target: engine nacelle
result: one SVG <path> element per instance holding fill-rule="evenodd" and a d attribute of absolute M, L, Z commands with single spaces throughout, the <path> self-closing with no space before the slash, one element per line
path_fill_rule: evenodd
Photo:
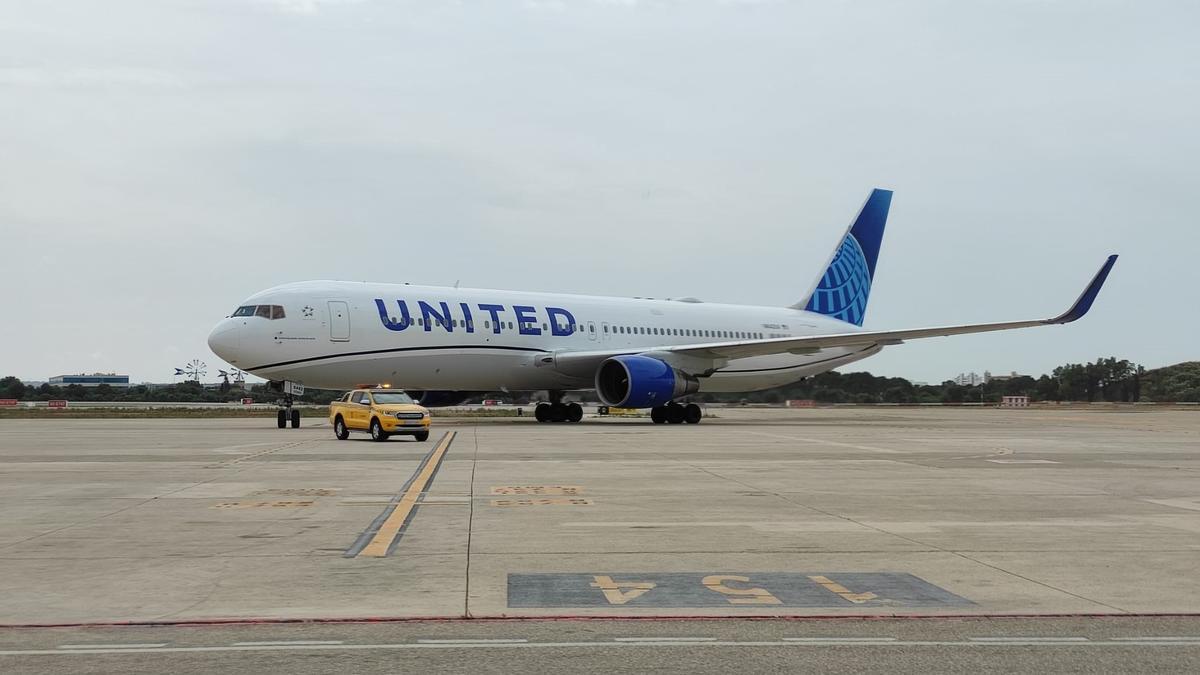
<path fill-rule="evenodd" d="M 626 355 L 609 358 L 602 363 L 596 374 L 596 388 L 598 396 L 608 406 L 629 408 L 643 408 L 664 405 L 674 399 L 698 391 L 699 385 L 697 378 L 686 374 L 655 358 L 637 355 Z"/>
<path fill-rule="evenodd" d="M 475 392 L 463 391 L 416 391 L 408 390 L 407 393 L 419 404 L 426 407 L 440 407 L 459 405 Z"/>

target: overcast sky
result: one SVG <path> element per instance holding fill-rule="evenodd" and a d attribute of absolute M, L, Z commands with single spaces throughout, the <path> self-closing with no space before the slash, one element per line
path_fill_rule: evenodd
<path fill-rule="evenodd" d="M 210 328 L 248 295 L 281 282 L 325 278 L 473 286 L 784 305 L 800 299 L 872 186 L 896 191 L 865 324 L 877 329 L 1050 316 L 1066 308 L 1109 253 L 1123 254 L 1091 315 L 1072 326 L 929 340 L 896 347 L 850 368 L 935 382 L 970 370 L 1040 374 L 1060 363 L 1116 355 L 1154 367 L 1199 357 L 1197 198 L 1200 162 L 1200 5 L 1192 2 L 1037 1 L 773 2 L 698 0 L 423 2 L 327 0 L 85 0 L 0 3 L 0 256 L 6 310 L 0 324 L 0 373 L 36 380 L 79 371 L 119 371 L 138 381 L 170 381 L 174 367 L 200 357 L 213 375 L 221 361 L 204 344 Z"/>

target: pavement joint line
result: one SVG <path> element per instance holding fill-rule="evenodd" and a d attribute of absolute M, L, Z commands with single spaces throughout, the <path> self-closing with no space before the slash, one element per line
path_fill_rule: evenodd
<path fill-rule="evenodd" d="M 700 642 L 717 641 L 716 637 L 616 637 L 613 641 L 620 642 Z"/>
<path fill-rule="evenodd" d="M 349 549 L 342 555 L 347 558 L 368 557 L 384 557 L 388 555 L 413 515 L 418 500 L 426 489 L 457 432 L 447 431 L 432 450 L 425 455 L 414 474 L 408 479 L 381 514 L 368 526 Z"/>
<path fill-rule="evenodd" d="M 68 650 L 83 649 L 144 649 L 165 647 L 168 643 L 130 643 L 128 644 L 69 644 L 59 645 L 58 649 Z"/>
<path fill-rule="evenodd" d="M 1038 636 L 986 636 L 982 637 L 969 637 L 968 639 L 972 641 L 985 642 L 1027 642 L 1036 641 L 1059 642 L 1066 641 L 1085 642 L 1090 640 L 1086 637 L 1060 637 Z"/>
<path fill-rule="evenodd" d="M 856 642 L 889 642 L 898 640 L 894 637 L 785 637 L 781 640 L 792 642 L 830 642 L 835 641 L 855 643 Z"/>
<path fill-rule="evenodd" d="M 483 638 L 475 639 L 464 638 L 460 639 L 428 640 L 417 640 L 418 644 L 427 645 L 507 645 L 521 643 L 528 643 L 529 640 L 522 638 Z"/>
<path fill-rule="evenodd" d="M 281 646 L 294 645 L 298 646 L 305 645 L 342 645 L 345 641 L 335 640 L 294 640 L 290 641 L 259 641 L 237 642 L 233 643 L 233 646 Z"/>
<path fill-rule="evenodd" d="M 776 434 L 765 432 L 750 431 L 749 433 L 760 436 L 799 441 L 809 443 L 819 444 L 856 449 L 885 454 L 904 454 L 902 451 L 893 449 L 847 443 L 824 439 L 813 438 Z"/>
<path fill-rule="evenodd" d="M 1158 618 L 1200 619 L 1200 612 L 1114 612 L 1002 613 L 992 612 L 970 613 L 896 613 L 797 614 L 792 613 L 719 615 L 697 614 L 558 614 L 526 615 L 483 615 L 467 617 L 459 615 L 325 617 L 316 616 L 298 617 L 247 617 L 109 621 L 77 621 L 34 623 L 0 623 L 0 630 L 20 630 L 44 628 L 134 628 L 180 626 L 215 627 L 238 625 L 425 623 L 527 623 L 550 622 L 649 622 L 692 621 L 705 622 L 760 621 L 814 622 L 821 623 L 853 621 L 933 621 L 944 620 L 977 621 L 1080 619 L 1120 620 Z M 1178 639 L 1200 639 L 1191 637 Z"/>
<path fill-rule="evenodd" d="M 881 640 L 870 642 L 852 642 L 831 638 L 804 642 L 777 640 L 649 641 L 577 641 L 531 642 L 526 641 L 496 642 L 471 641 L 461 642 L 420 642 L 328 645 L 196 646 L 185 647 L 52 649 L 0 650 L 0 657 L 44 655 L 63 656 L 109 654 L 142 654 L 308 650 L 317 651 L 337 651 L 443 649 L 528 649 L 551 648 L 602 649 L 616 647 L 673 649 L 715 647 L 786 647 L 794 649 L 809 647 L 964 647 L 971 648 L 1050 647 L 1095 648 L 1141 646 L 1158 648 L 1173 647 L 1200 648 L 1195 640 L 1172 641 L 1143 639 L 1081 641 L 1068 639 L 1007 641 L 942 640 Z"/>
<path fill-rule="evenodd" d="M 1139 640 L 1172 641 L 1200 641 L 1200 636 L 1179 636 L 1175 637 L 1169 636 L 1164 637 L 1116 637 L 1110 639 L 1117 640 L 1126 640 L 1130 641 Z"/>

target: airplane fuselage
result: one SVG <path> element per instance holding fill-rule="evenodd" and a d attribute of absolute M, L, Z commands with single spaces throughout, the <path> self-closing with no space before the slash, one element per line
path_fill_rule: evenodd
<path fill-rule="evenodd" d="M 218 354 L 241 369 L 271 380 L 288 380 L 319 388 L 348 388 L 363 384 L 386 384 L 402 388 L 477 391 L 512 390 L 574 390 L 594 388 L 594 375 L 557 368 L 549 356 L 557 352 L 604 351 L 643 353 L 660 346 L 845 333 L 859 330 L 857 326 L 820 314 L 797 309 L 680 301 L 335 281 L 311 281 L 284 285 L 255 294 L 213 330 L 209 343 Z M 785 384 L 870 356 L 882 348 L 872 344 L 732 359 L 700 379 L 700 391 L 721 392 L 755 391 Z M 246 307 L 278 306 L 274 318 L 264 311 L 246 313 Z"/>

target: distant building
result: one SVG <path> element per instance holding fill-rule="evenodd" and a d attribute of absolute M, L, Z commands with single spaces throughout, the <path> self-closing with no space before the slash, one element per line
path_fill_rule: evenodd
<path fill-rule="evenodd" d="M 1011 371 L 1009 375 L 993 375 L 989 372 L 985 370 L 984 379 L 985 382 L 998 381 L 1005 381 L 1025 376 L 1019 374 L 1015 371 Z"/>
<path fill-rule="evenodd" d="M 962 386 L 977 386 L 986 382 L 985 377 L 974 372 L 969 373 L 961 373 L 952 380 L 955 384 Z"/>
<path fill-rule="evenodd" d="M 63 387 L 71 385 L 78 385 L 86 387 L 95 387 L 104 384 L 114 387 L 130 387 L 129 375 L 121 375 L 114 373 L 95 373 L 91 374 L 63 375 L 51 377 L 48 384 L 57 387 Z"/>
<path fill-rule="evenodd" d="M 1013 371 L 1008 375 L 993 375 L 990 371 L 986 371 L 981 375 L 974 372 L 960 374 L 951 381 L 961 386 L 976 386 L 989 383 L 993 381 L 1003 381 L 1013 379 L 1024 376 Z"/>

